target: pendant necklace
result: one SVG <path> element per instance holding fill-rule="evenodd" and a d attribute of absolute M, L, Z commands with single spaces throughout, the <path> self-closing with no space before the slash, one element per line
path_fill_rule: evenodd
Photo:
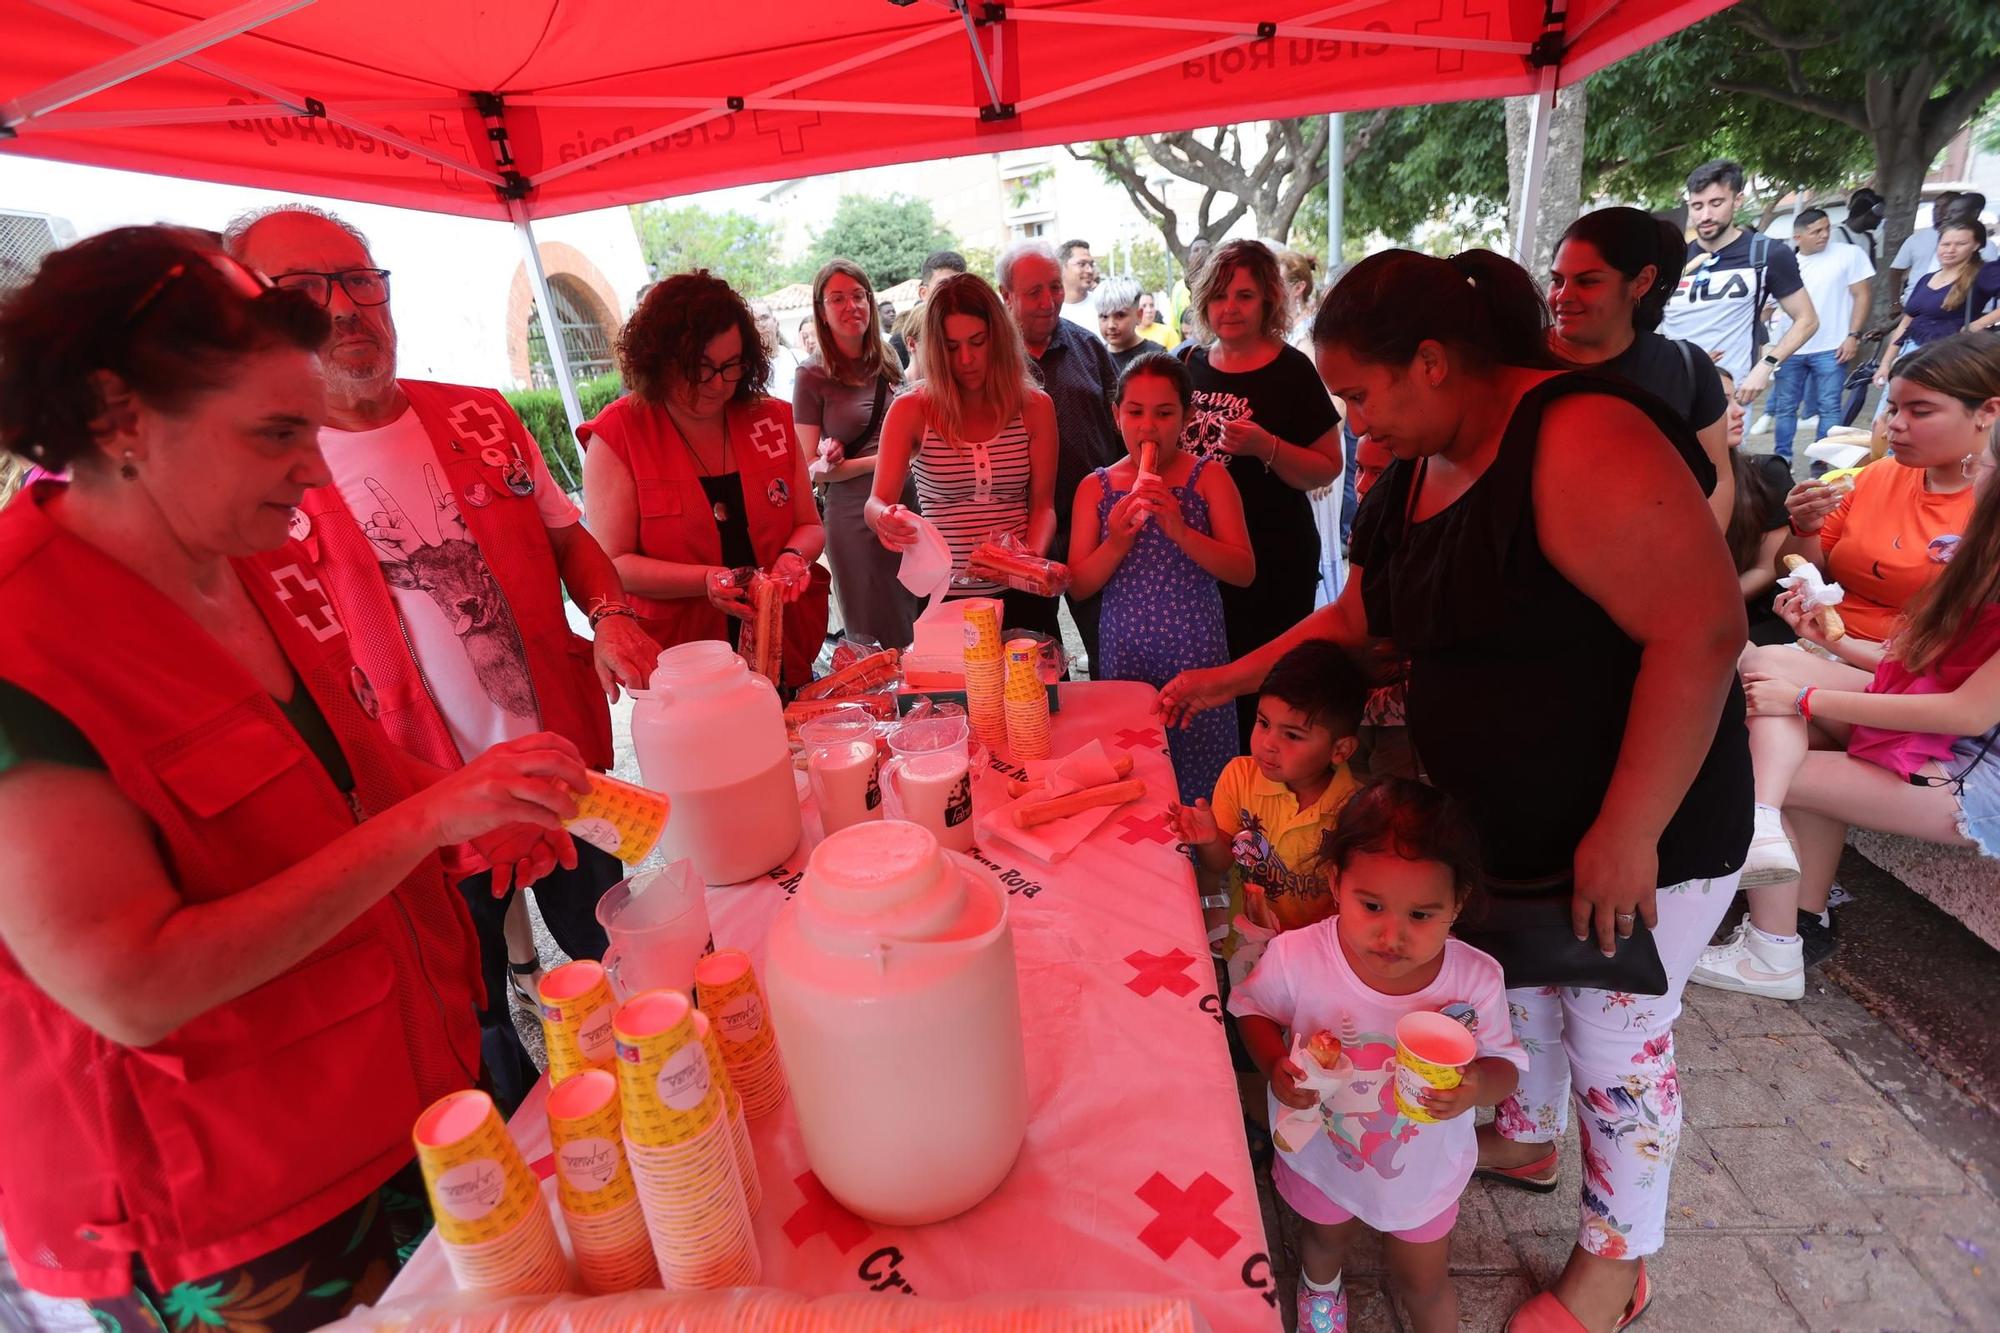
<path fill-rule="evenodd" d="M 711 469 L 694 442 L 693 433 L 685 428 L 669 408 L 668 414 L 685 442 L 702 475 L 707 476 L 724 475 L 720 467 Z M 730 510 L 724 499 L 717 499 L 712 502 L 711 509 L 712 516 L 718 525 L 729 522 Z M 726 465 L 728 458 L 728 442 L 725 420 L 721 464 Z"/>

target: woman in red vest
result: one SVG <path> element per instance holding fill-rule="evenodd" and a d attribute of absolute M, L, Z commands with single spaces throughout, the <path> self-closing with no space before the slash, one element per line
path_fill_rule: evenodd
<path fill-rule="evenodd" d="M 115 230 L 55 254 L 0 310 L 0 447 L 72 480 L 37 482 L 0 513 L 0 917 L 0 1066 L 8 1071 L 10 1104 L 0 1144 L 0 1224 L 24 1286 L 93 1303 L 105 1327 L 211 1324 L 312 1328 L 379 1294 L 397 1264 L 389 1209 L 410 1195 L 411 1124 L 428 1102 L 476 1081 L 478 972 L 467 910 L 443 879 L 436 848 L 471 841 L 524 882 L 575 856 L 559 823 L 588 779 L 572 744 L 549 734 L 509 742 L 449 775 L 408 761 L 374 720 L 380 704 L 288 529 L 297 499 L 329 478 L 317 444 L 325 394 L 317 355 L 329 317 L 305 297 L 274 290 L 191 231 L 154 227 Z"/>
<path fill-rule="evenodd" d="M 578 431 L 585 452 L 584 499 L 588 527 L 614 562 L 644 628 L 663 648 L 704 638 L 735 642 L 751 604 L 740 587 L 719 586 L 715 576 L 752 565 L 780 579 L 788 589 L 784 623 L 783 684 L 794 688 L 808 681 L 827 628 L 829 575 L 817 562 L 826 541 L 788 405 L 766 396 L 769 363 L 746 303 L 726 283 L 703 270 L 674 276 L 652 287 L 618 339 L 621 372 L 631 390 Z"/>

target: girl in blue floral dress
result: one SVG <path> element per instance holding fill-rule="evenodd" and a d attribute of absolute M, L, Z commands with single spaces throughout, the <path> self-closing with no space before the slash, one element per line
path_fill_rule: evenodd
<path fill-rule="evenodd" d="M 1194 389 L 1185 366 L 1166 353 L 1147 353 L 1130 362 L 1119 381 L 1115 414 L 1129 457 L 1094 473 L 1097 485 L 1079 487 L 1074 506 L 1070 552 L 1071 596 L 1084 599 L 1102 590 L 1100 662 L 1092 664 L 1100 678 L 1142 681 L 1158 688 L 1182 670 L 1222 665 L 1230 659 L 1217 580 L 1247 587 L 1256 573 L 1240 497 L 1227 471 L 1190 456 L 1180 445 Z M 1170 753 L 1183 802 L 1207 797 L 1238 746 L 1234 707 L 1228 704 L 1193 715 L 1182 728 L 1169 731 Z"/>

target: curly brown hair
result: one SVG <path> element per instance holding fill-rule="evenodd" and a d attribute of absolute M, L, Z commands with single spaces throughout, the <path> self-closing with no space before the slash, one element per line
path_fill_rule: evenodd
<path fill-rule="evenodd" d="M 742 403 L 766 395 L 770 371 L 769 360 L 746 302 L 730 285 L 703 268 L 669 277 L 650 288 L 620 334 L 617 345 L 618 361 L 624 380 L 635 396 L 652 405 L 663 405 L 671 388 L 697 380 L 707 344 L 733 325 L 741 332 L 744 374 L 731 401 Z"/>

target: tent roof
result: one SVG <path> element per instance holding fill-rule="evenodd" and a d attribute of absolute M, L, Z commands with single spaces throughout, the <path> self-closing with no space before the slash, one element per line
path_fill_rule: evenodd
<path fill-rule="evenodd" d="M 865 166 L 1339 110 L 1520 94 L 1572 82 L 1728 4 L 1731 0 L 1569 0 L 1473 0 L 1203 0 L 1012 0 L 1003 6 L 952 0 L 750 0 L 733 4 L 616 4 L 598 0 L 0 0 L 0 100 L 0 151 L 490 218 L 511 217 L 510 196 L 535 218 L 675 194 Z"/>

